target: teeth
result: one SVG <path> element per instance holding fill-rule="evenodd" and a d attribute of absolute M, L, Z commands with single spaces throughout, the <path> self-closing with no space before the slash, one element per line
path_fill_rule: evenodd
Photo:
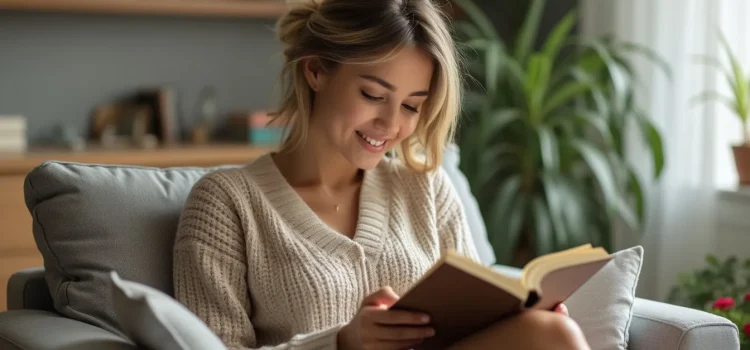
<path fill-rule="evenodd" d="M 365 140 L 370 144 L 373 146 L 378 147 L 384 144 L 386 142 L 384 141 L 379 141 L 371 138 L 367 136 L 360 132 L 357 132 L 358 135 Z"/>

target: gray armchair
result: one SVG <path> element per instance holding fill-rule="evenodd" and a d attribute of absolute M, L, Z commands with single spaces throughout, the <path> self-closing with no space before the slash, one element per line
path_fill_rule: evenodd
<path fill-rule="evenodd" d="M 44 267 L 19 271 L 11 277 L 8 286 L 8 311 L 0 313 L 0 349 L 18 350 L 23 349 L 134 349 L 138 348 L 119 330 L 112 308 L 112 298 L 107 280 L 108 272 L 114 270 L 125 278 L 171 293 L 171 249 L 181 208 L 192 185 L 210 169 L 186 168 L 164 170 L 133 167 L 99 166 L 68 163 L 48 162 L 28 174 L 25 185 L 26 203 L 33 217 L 34 238 L 44 258 Z M 634 306 L 634 317 L 630 329 L 630 348 L 636 350 L 702 350 L 739 349 L 738 329 L 726 319 L 703 312 L 646 300 L 637 299 Z M 456 158 L 447 157 L 445 166 L 461 193 L 465 179 L 457 178 Z M 471 195 L 461 194 L 468 213 L 476 210 Z M 486 243 L 486 238 L 472 227 L 476 239 Z"/>

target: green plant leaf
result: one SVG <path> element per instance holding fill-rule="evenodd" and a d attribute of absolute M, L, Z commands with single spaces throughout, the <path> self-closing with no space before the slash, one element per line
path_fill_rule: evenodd
<path fill-rule="evenodd" d="M 486 53 L 486 73 L 487 89 L 490 96 L 495 96 L 498 89 L 498 83 L 500 80 L 500 75 L 502 71 L 502 66 L 505 59 L 505 54 L 503 51 L 502 47 L 498 41 L 490 41 L 488 45 Z"/>
<path fill-rule="evenodd" d="M 724 96 L 719 93 L 715 91 L 708 91 L 692 98 L 691 99 L 691 104 L 696 105 L 696 104 L 708 102 L 717 100 L 720 102 L 724 103 L 727 108 L 734 113 L 736 113 L 735 107 L 736 107 L 731 97 Z"/>
<path fill-rule="evenodd" d="M 588 44 L 598 55 L 605 64 L 610 80 L 615 92 L 614 108 L 613 109 L 618 112 L 622 111 L 625 104 L 627 93 L 630 83 L 630 79 L 627 73 L 620 64 L 615 61 L 612 57 L 609 50 L 603 45 L 601 41 L 593 40 L 588 43 Z"/>
<path fill-rule="evenodd" d="M 532 201 L 532 208 L 533 225 L 535 233 L 536 253 L 540 255 L 551 253 L 556 250 L 554 242 L 554 233 L 550 216 L 550 214 L 545 201 L 539 197 L 535 197 Z"/>
<path fill-rule="evenodd" d="M 559 21 L 551 32 L 546 41 L 543 47 L 543 53 L 553 61 L 557 59 L 559 53 L 565 41 L 569 36 L 571 31 L 577 20 L 577 15 L 576 11 L 571 11 Z"/>
<path fill-rule="evenodd" d="M 732 50 L 725 36 L 721 33 L 721 41 L 729 57 L 732 71 L 732 74 L 727 76 L 734 93 L 734 97 L 735 111 L 743 122 L 746 123 L 750 109 L 750 96 L 748 96 L 748 88 L 742 67 Z"/>
<path fill-rule="evenodd" d="M 638 122 L 641 129 L 641 133 L 648 146 L 649 147 L 653 162 L 654 177 L 659 178 L 663 171 L 665 164 L 664 149 L 661 135 L 655 126 L 643 112 L 638 112 Z"/>
<path fill-rule="evenodd" d="M 545 0 L 531 0 L 530 6 L 516 42 L 515 52 L 514 56 L 517 61 L 521 62 L 525 61 L 535 45 L 539 27 L 546 2 Z"/>
<path fill-rule="evenodd" d="M 699 64 L 702 64 L 714 67 L 721 71 L 725 74 L 732 74 L 729 70 L 725 68 L 717 58 L 705 55 L 694 55 L 694 61 Z"/>
<path fill-rule="evenodd" d="M 496 254 L 496 258 L 499 262 L 508 263 L 516 246 L 519 233 L 521 227 L 523 210 L 522 206 L 520 188 L 520 176 L 514 175 L 505 180 L 500 186 L 496 197 L 491 206 L 491 216 L 487 215 L 484 217 L 490 220 L 491 233 L 489 238 L 492 244 Z"/>
<path fill-rule="evenodd" d="M 573 114 L 576 119 L 580 121 L 585 125 L 591 126 L 597 133 L 602 139 L 603 145 L 606 147 L 612 146 L 613 142 L 612 134 L 606 122 L 605 118 L 598 113 L 593 111 L 579 111 Z"/>
<path fill-rule="evenodd" d="M 593 145 L 586 141 L 580 140 L 573 140 L 573 146 L 586 162 L 595 176 L 609 207 L 617 212 L 622 219 L 630 228 L 634 229 L 638 228 L 636 217 L 632 210 L 622 197 L 616 185 L 615 178 L 611 167 L 603 153 Z"/>
<path fill-rule="evenodd" d="M 548 171 L 558 172 L 560 168 L 559 146 L 557 138 L 554 131 L 549 127 L 545 125 L 541 125 L 537 131 L 540 145 L 541 155 L 545 170 Z"/>
<path fill-rule="evenodd" d="M 630 168 L 628 169 L 629 175 L 629 179 L 628 184 L 635 203 L 635 212 L 637 216 L 639 225 L 642 227 L 645 223 L 645 218 L 646 214 L 645 209 L 645 200 L 643 188 L 641 182 L 634 169 Z"/>
<path fill-rule="evenodd" d="M 620 45 L 621 48 L 626 51 L 641 54 L 659 67 L 668 80 L 672 80 L 672 71 L 670 65 L 665 58 L 660 55 L 655 51 L 647 46 L 640 44 L 632 42 L 625 42 Z"/>
<path fill-rule="evenodd" d="M 476 38 L 467 41 L 463 43 L 463 45 L 474 50 L 487 50 L 490 42 L 486 39 L 482 38 Z"/>
<path fill-rule="evenodd" d="M 454 21 L 454 27 L 457 33 L 465 38 L 470 39 L 486 39 L 481 37 L 485 36 L 476 24 L 468 21 Z"/>
<path fill-rule="evenodd" d="M 543 174 L 541 179 L 543 184 L 544 192 L 553 228 L 554 228 L 555 247 L 559 249 L 559 248 L 571 246 L 570 245 L 564 217 L 564 195 L 558 185 L 555 176 L 548 174 Z"/>
<path fill-rule="evenodd" d="M 491 111 L 488 115 L 488 119 L 484 124 L 480 135 L 482 142 L 486 144 L 492 136 L 501 132 L 509 125 L 516 121 L 520 121 L 522 114 L 518 109 L 502 109 Z"/>
<path fill-rule="evenodd" d="M 499 36 L 494 26 L 491 21 L 479 7 L 471 0 L 453 0 L 452 2 L 462 9 L 486 38 L 494 40 L 498 40 Z"/>
<path fill-rule="evenodd" d="M 552 66 L 549 57 L 543 54 L 536 53 L 531 55 L 528 63 L 526 79 L 526 89 L 527 107 L 529 111 L 529 118 L 533 123 L 537 123 L 541 121 L 544 99 L 546 95 Z"/>
<path fill-rule="evenodd" d="M 556 109 L 568 103 L 575 98 L 580 97 L 585 97 L 586 93 L 590 91 L 592 87 L 590 84 L 572 81 L 564 85 L 558 90 L 551 92 L 550 96 L 547 100 L 543 108 L 542 115 L 546 116 Z"/>

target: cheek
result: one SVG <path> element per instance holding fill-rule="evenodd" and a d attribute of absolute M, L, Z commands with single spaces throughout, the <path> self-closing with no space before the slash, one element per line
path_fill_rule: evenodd
<path fill-rule="evenodd" d="M 409 116 L 405 118 L 405 122 L 402 122 L 399 135 L 399 139 L 402 140 L 412 135 L 415 131 L 418 125 L 419 120 L 419 116 Z"/>

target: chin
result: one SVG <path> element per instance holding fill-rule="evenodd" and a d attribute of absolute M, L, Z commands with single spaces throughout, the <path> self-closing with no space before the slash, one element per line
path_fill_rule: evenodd
<path fill-rule="evenodd" d="M 376 168 L 383 158 L 384 154 L 363 154 L 360 152 L 353 152 L 348 159 L 356 168 L 364 170 L 368 170 Z"/>

